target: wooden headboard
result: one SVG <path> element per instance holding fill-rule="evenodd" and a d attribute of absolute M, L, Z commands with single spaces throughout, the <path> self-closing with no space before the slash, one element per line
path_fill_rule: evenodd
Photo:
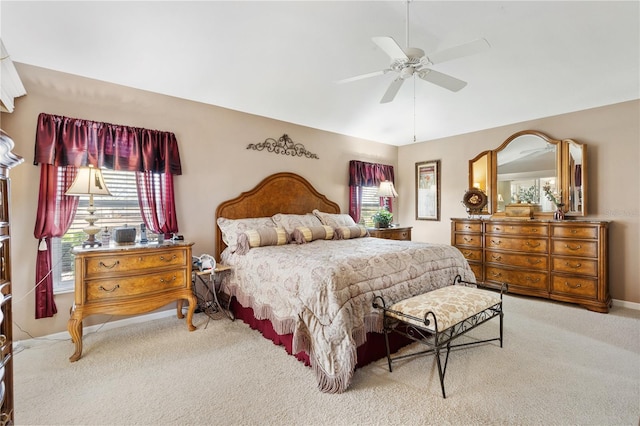
<path fill-rule="evenodd" d="M 217 223 L 217 218 L 222 217 L 232 219 L 268 217 L 278 213 L 293 214 L 303 214 L 310 213 L 315 209 L 329 213 L 340 213 L 339 205 L 318 192 L 307 180 L 296 174 L 288 172 L 274 174 L 265 178 L 252 190 L 242 193 L 236 198 L 222 202 L 216 209 L 214 224 L 215 228 L 215 258 L 219 261 L 220 255 L 226 246 L 222 239 L 222 235 Z"/>

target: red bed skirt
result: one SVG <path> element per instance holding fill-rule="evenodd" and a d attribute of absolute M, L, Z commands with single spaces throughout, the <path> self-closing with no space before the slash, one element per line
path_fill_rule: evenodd
<path fill-rule="evenodd" d="M 231 309 L 237 318 L 248 324 L 251 328 L 260 331 L 264 336 L 275 344 L 283 346 L 290 355 L 294 355 L 297 359 L 303 362 L 308 366 L 310 365 L 308 354 L 304 352 L 300 352 L 296 354 L 292 353 L 293 334 L 280 335 L 275 332 L 270 321 L 265 319 L 255 319 L 253 309 L 240 305 L 234 297 L 231 304 Z M 357 363 L 356 368 L 364 366 L 379 359 L 386 357 L 386 349 L 383 333 L 367 333 L 367 342 L 357 348 Z M 411 343 L 411 340 L 396 333 L 389 333 L 389 342 L 392 353 Z"/>

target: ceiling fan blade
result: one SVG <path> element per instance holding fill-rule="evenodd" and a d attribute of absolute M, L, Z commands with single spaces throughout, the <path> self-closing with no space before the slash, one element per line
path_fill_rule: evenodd
<path fill-rule="evenodd" d="M 400 77 L 398 77 L 391 83 L 381 100 L 380 103 L 387 103 L 392 102 L 398 92 L 404 81 L 404 79 Z"/>
<path fill-rule="evenodd" d="M 467 84 L 466 82 L 453 77 L 443 73 L 430 69 L 423 69 L 418 72 L 418 76 L 422 79 L 442 87 L 451 91 L 456 92 L 464 88 Z"/>
<path fill-rule="evenodd" d="M 388 56 L 392 59 L 408 59 L 408 58 L 404 51 L 392 37 L 373 37 L 372 39 L 374 43 L 378 45 L 382 50 L 386 52 Z"/>
<path fill-rule="evenodd" d="M 431 64 L 437 64 L 462 57 L 472 55 L 486 50 L 490 48 L 488 41 L 483 38 L 468 43 L 453 47 L 428 55 L 427 54 L 428 59 Z"/>
<path fill-rule="evenodd" d="M 384 69 L 386 70 L 377 71 L 352 77 L 340 80 L 335 83 L 341 84 L 346 83 L 347 83 L 376 76 L 385 74 L 391 70 L 389 69 Z"/>

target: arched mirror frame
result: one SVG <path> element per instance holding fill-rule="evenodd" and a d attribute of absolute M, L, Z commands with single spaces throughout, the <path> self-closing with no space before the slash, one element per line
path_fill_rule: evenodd
<path fill-rule="evenodd" d="M 510 142 L 523 135 L 530 135 L 539 137 L 548 143 L 556 145 L 556 175 L 558 180 L 557 187 L 561 189 L 561 200 L 564 205 L 563 209 L 567 216 L 585 216 L 587 212 L 587 188 L 586 145 L 571 139 L 556 140 L 541 132 L 533 130 L 525 130 L 516 133 L 507 138 L 497 149 L 485 151 L 479 154 L 469 162 L 469 188 L 476 187 L 486 192 L 489 202 L 482 214 L 492 214 L 497 217 L 506 215 L 504 211 L 498 212 L 498 199 L 497 195 L 498 175 L 498 152 L 506 148 Z M 534 212 L 534 217 L 547 218 L 554 216 L 552 211 Z M 486 172 L 486 179 L 483 178 Z"/>

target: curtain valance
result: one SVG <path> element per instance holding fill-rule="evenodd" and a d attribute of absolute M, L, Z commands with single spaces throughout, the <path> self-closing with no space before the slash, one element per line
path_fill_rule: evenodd
<path fill-rule="evenodd" d="M 394 167 L 390 165 L 386 165 L 375 163 L 369 163 L 355 160 L 351 160 L 349 166 L 349 186 L 362 186 L 366 187 L 373 186 L 379 186 L 380 182 L 386 180 L 395 183 L 394 178 Z"/>
<path fill-rule="evenodd" d="M 152 172 L 176 175 L 182 174 L 177 141 L 174 133 L 66 117 L 42 113 L 38 116 L 34 164 L 49 164 L 57 166 L 65 166 L 69 165 L 77 167 L 89 165 L 123 171 Z"/>

